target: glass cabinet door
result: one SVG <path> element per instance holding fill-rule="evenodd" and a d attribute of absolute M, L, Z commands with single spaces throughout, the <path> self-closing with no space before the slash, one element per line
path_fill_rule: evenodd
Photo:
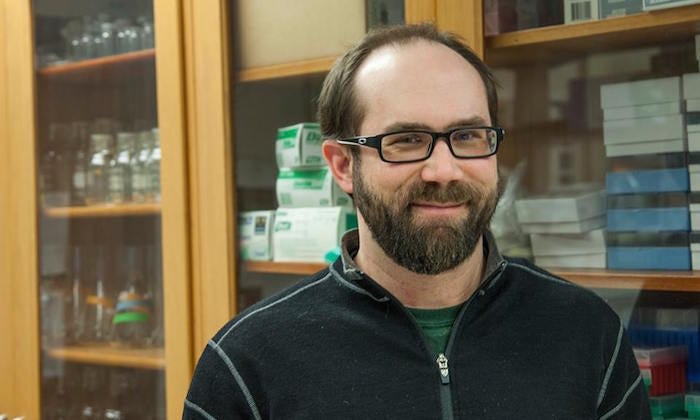
<path fill-rule="evenodd" d="M 39 241 L 39 284 L 41 351 L 41 411 L 43 419 L 165 419 L 165 379 L 161 221 L 160 145 L 157 113 L 153 3 L 136 1 L 63 1 L 35 0 L 32 4 L 35 36 L 36 152 Z"/>
<path fill-rule="evenodd" d="M 296 3 L 293 8 L 283 1 L 260 2 L 253 0 L 231 2 L 231 10 L 235 10 L 231 34 L 236 54 L 232 59 L 235 83 L 234 94 L 232 98 L 235 129 L 232 148 L 236 170 L 234 188 L 238 222 L 238 247 L 241 264 L 237 264 L 237 301 L 238 311 L 325 267 L 324 258 L 332 258 L 339 239 L 338 232 L 344 232 L 347 226 L 335 227 L 339 215 L 353 212 L 348 198 L 343 209 L 329 197 L 334 194 L 341 196 L 320 154 L 320 134 L 316 122 L 316 101 L 324 78 L 335 60 L 349 45 L 360 40 L 368 30 L 385 25 L 405 23 L 408 9 L 404 0 L 358 0 L 334 3 L 331 8 L 324 1 L 306 0 Z M 292 255 L 291 250 L 273 245 L 275 234 L 280 239 L 284 233 L 274 227 L 280 213 L 307 206 L 295 216 L 320 222 L 313 234 L 293 230 L 286 233 L 309 238 L 303 254 Z M 302 168 L 291 166 L 292 158 L 280 160 L 278 145 L 282 142 L 281 133 L 296 133 L 311 142 L 316 142 L 313 163 Z M 308 194 L 311 201 L 301 204 L 298 200 L 304 191 L 289 191 L 291 184 L 303 184 L 328 187 Z M 329 212 L 324 224 L 318 220 L 318 212 Z M 314 235 L 324 238 L 312 244 Z M 286 141 L 295 141 L 292 135 Z"/>

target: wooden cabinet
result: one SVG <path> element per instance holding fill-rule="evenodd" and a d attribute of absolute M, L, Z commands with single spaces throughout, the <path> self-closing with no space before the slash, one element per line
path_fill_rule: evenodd
<path fill-rule="evenodd" d="M 191 245 L 182 235 L 189 232 L 189 221 L 181 215 L 186 212 L 187 176 L 184 167 L 182 39 L 179 35 L 181 8 L 172 2 L 113 4 L 106 2 L 1 2 L 0 54 L 2 58 L 0 93 L 3 161 L 0 169 L 3 233 L 2 246 L 3 354 L 3 387 L 0 391 L 0 413 L 28 418 L 178 418 L 193 366 L 189 266 Z"/>
<path fill-rule="evenodd" d="M 38 36 L 36 19 L 44 2 L 0 0 L 0 232 L 0 331 L 0 371 L 8 372 L 0 385 L 0 413 L 29 418 L 52 418 L 45 378 L 50 367 L 52 377 L 67 377 L 87 366 L 140 378 L 170 418 L 178 418 L 195 361 L 213 333 L 243 307 L 326 266 L 318 263 L 245 262 L 238 259 L 237 220 L 239 211 L 276 208 L 274 142 L 277 127 L 315 119 L 314 99 L 336 56 L 309 56 L 299 60 L 252 67 L 241 66 L 234 54 L 237 48 L 236 2 L 217 0 L 153 1 L 152 13 L 156 47 L 45 66 L 40 63 L 38 45 L 52 31 L 57 38 L 61 23 L 45 21 Z M 611 81 L 697 71 L 684 57 L 700 27 L 700 5 L 691 6 L 570 25 L 559 25 L 483 37 L 483 2 L 475 0 L 406 0 L 401 3 L 404 22 L 430 21 L 461 35 L 500 74 L 517 81 L 517 87 L 501 96 L 507 134 L 498 161 L 511 169 L 525 156 L 530 164 L 523 181 L 530 191 L 537 193 L 551 173 L 537 160 L 558 143 L 583 143 L 579 150 L 588 165 L 580 175 L 581 180 L 602 182 L 605 169 L 600 116 L 590 116 L 593 125 L 580 125 L 584 115 L 563 116 L 561 104 L 576 105 L 577 96 L 561 93 L 572 79 L 596 82 L 588 91 Z M 81 243 L 115 245 L 146 243 L 161 253 L 163 345 L 130 350 L 104 342 L 95 346 L 73 343 L 48 346 L 42 345 L 42 327 L 47 321 L 41 305 L 42 285 L 58 281 L 45 279 L 47 229 L 55 228 L 69 250 Z M 42 201 L 42 155 L 52 141 L 52 123 L 70 121 L 101 112 L 157 121 L 161 145 L 161 199 L 152 201 L 80 204 L 60 197 Z M 698 304 L 699 272 L 633 271 L 554 268 L 554 273 L 603 293 L 620 292 L 635 303 L 687 308 Z M 637 50 L 661 54 L 656 67 L 634 68 L 634 75 L 614 68 Z M 613 70 L 590 70 L 603 54 Z M 116 279 L 111 292 L 117 300 L 122 287 Z M 87 3 L 65 0 L 60 7 Z M 62 259 L 70 265 L 70 251 Z"/>

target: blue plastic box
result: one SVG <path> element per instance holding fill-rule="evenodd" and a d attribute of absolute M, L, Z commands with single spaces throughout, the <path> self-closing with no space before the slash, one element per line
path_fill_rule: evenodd
<path fill-rule="evenodd" d="M 608 209 L 606 214 L 608 231 L 622 232 L 627 231 L 690 231 L 690 215 L 688 207 L 648 208 L 626 209 Z"/>
<path fill-rule="evenodd" d="M 643 193 L 664 192 L 685 192 L 689 191 L 689 174 L 687 166 L 680 168 L 641 170 L 636 170 L 621 172 L 608 172 L 606 175 L 606 188 L 608 194 Z"/>
<path fill-rule="evenodd" d="M 683 345 L 687 346 L 688 350 L 687 369 L 688 370 L 687 377 L 688 383 L 700 382 L 700 332 L 696 329 L 658 329 L 653 327 L 637 325 L 629 325 L 628 334 L 631 344 L 636 347 L 659 347 Z"/>

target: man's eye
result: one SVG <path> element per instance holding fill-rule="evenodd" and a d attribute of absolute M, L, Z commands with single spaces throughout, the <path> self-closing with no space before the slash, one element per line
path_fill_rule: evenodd
<path fill-rule="evenodd" d="M 398 146 L 423 145 L 426 141 L 426 136 L 424 136 L 419 133 L 402 133 L 393 135 L 385 139 L 385 145 Z"/>
<path fill-rule="evenodd" d="M 458 131 L 453 133 L 452 138 L 455 141 L 467 141 L 471 140 L 475 138 L 475 133 L 470 130 L 461 130 L 463 131 Z"/>

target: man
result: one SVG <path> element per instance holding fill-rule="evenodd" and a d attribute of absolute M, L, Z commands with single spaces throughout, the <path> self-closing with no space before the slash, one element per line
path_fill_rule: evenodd
<path fill-rule="evenodd" d="M 333 265 L 278 295 L 258 303 L 232 320 L 210 341 L 199 362 L 185 404 L 184 418 L 317 419 L 429 419 L 650 418 L 649 409 L 640 373 L 618 316 L 596 295 L 524 262 L 501 257 L 488 227 L 498 199 L 497 148 L 504 132 L 496 126 L 496 96 L 493 78 L 485 65 L 455 38 L 426 25 L 391 28 L 369 35 L 337 61 L 324 83 L 319 102 L 319 119 L 325 138 L 323 153 L 340 187 L 352 195 L 358 211 L 358 230 L 344 235 L 341 256 Z"/>

